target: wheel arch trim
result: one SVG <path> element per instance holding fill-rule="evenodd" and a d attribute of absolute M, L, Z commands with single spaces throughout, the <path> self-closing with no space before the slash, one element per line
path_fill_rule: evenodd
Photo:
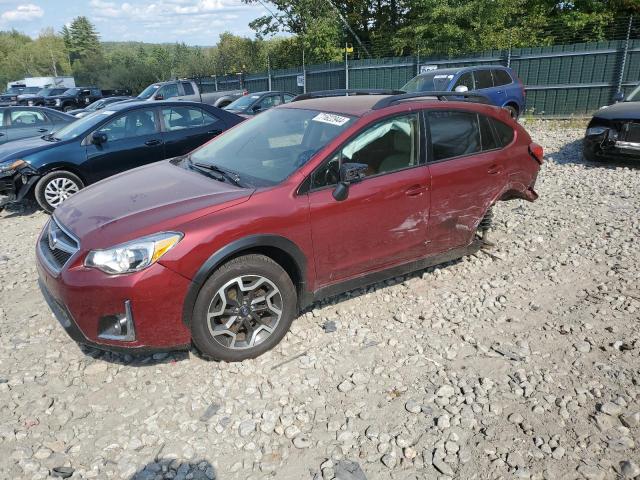
<path fill-rule="evenodd" d="M 312 296 L 308 291 L 306 283 L 307 265 L 307 260 L 301 249 L 290 239 L 275 234 L 257 234 L 238 239 L 224 246 L 211 255 L 198 270 L 193 278 L 184 302 L 182 319 L 184 324 L 190 329 L 197 296 L 202 286 L 218 267 L 230 259 L 244 253 L 255 252 L 261 249 L 273 249 L 278 250 L 287 255 L 293 262 L 298 278 L 293 280 L 299 296 L 298 301 L 299 309 L 311 303 Z"/>

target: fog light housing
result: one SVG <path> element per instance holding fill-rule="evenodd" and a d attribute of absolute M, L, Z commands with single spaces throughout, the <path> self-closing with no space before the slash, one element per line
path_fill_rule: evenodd
<path fill-rule="evenodd" d="M 98 337 L 102 339 L 120 341 L 135 341 L 135 331 L 133 318 L 131 310 L 131 305 L 128 299 L 124 304 L 125 309 L 124 313 L 104 316 L 99 319 L 98 330 Z"/>

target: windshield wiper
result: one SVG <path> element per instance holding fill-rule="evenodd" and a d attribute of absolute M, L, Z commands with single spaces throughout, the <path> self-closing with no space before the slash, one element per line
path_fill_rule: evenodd
<path fill-rule="evenodd" d="M 214 164 L 206 164 L 197 162 L 193 162 L 190 158 L 189 161 L 190 165 L 194 166 L 198 168 L 207 170 L 219 174 L 222 178 L 227 180 L 239 187 L 244 188 L 245 186 L 241 180 L 239 175 L 235 172 L 228 170 L 222 168 Z"/>

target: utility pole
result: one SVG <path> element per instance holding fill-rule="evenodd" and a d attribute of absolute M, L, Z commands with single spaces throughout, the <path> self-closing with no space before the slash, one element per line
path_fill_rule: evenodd
<path fill-rule="evenodd" d="M 345 43 L 345 87 L 348 91 L 349 87 L 349 80 L 348 61 L 348 43 Z"/>
<path fill-rule="evenodd" d="M 303 44 L 302 53 L 302 58 L 303 78 L 303 93 L 307 93 L 306 78 L 306 74 L 305 55 L 305 51 L 304 46 Z"/>
<path fill-rule="evenodd" d="M 271 74 L 270 59 L 269 54 L 267 54 L 267 58 L 268 76 L 268 90 L 271 91 L 272 91 L 272 79 Z"/>

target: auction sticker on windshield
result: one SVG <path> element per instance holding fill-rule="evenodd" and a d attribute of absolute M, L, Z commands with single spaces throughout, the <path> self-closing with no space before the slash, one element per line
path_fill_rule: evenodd
<path fill-rule="evenodd" d="M 314 121 L 326 123 L 338 126 L 342 126 L 350 120 L 349 117 L 340 116 L 340 115 L 326 113 L 322 112 L 311 119 Z"/>

